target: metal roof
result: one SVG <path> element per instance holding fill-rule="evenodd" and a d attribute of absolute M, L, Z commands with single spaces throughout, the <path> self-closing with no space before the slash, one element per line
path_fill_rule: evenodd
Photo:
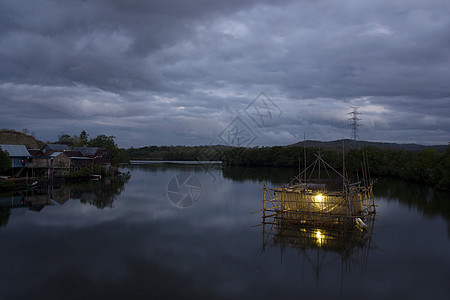
<path fill-rule="evenodd" d="M 45 150 L 62 151 L 66 150 L 70 150 L 70 147 L 68 145 L 62 144 L 47 144 L 44 148 Z"/>
<path fill-rule="evenodd" d="M 24 146 L 26 145 L 0 145 L 0 147 L 2 151 L 6 151 L 8 152 L 10 157 L 26 157 L 31 156 L 26 147 Z"/>
<path fill-rule="evenodd" d="M 83 156 L 91 155 L 95 155 L 96 153 L 100 148 L 96 147 L 76 147 L 72 150 L 81 152 Z"/>
<path fill-rule="evenodd" d="M 64 152 L 55 152 L 51 154 L 50 153 L 50 157 L 56 157 Z"/>

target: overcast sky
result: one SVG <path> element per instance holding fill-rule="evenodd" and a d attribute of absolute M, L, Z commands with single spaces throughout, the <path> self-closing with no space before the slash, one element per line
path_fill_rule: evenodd
<path fill-rule="evenodd" d="M 333 140 L 352 137 L 349 122 L 351 106 L 359 106 L 359 138 L 363 140 L 428 144 L 447 144 L 450 138 L 450 0 L 329 1 L 313 0 L 298 1 L 228 0 L 88 1 L 32 0 L 28 1 L 2 0 L 0 7 L 0 127 L 21 130 L 25 127 L 43 141 L 54 140 L 63 132 L 73 135 L 85 130 L 93 137 L 99 134 L 114 135 L 119 146 L 227 144 L 251 146 L 260 145 L 287 145 L 304 139 Z"/>

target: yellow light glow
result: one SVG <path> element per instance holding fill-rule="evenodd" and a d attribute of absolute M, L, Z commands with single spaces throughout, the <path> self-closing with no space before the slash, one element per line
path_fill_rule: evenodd
<path fill-rule="evenodd" d="M 322 246 L 324 241 L 323 242 L 324 237 L 323 237 L 321 232 L 318 230 L 316 233 L 316 242 L 319 247 L 321 247 Z"/>
<path fill-rule="evenodd" d="M 314 196 L 316 202 L 322 202 L 323 201 L 323 197 L 322 194 L 317 194 L 319 195 Z"/>

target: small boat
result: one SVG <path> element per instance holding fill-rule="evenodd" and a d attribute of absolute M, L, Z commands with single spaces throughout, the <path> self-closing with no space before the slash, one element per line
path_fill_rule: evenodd
<path fill-rule="evenodd" d="M 101 175 L 97 175 L 93 174 L 92 176 L 91 174 L 91 179 L 94 180 L 101 180 Z"/>

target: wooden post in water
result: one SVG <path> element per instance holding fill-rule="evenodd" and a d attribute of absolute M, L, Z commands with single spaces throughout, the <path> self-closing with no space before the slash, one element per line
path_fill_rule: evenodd
<path fill-rule="evenodd" d="M 265 184 L 262 185 L 264 185 L 263 194 L 263 219 L 265 220 L 266 204 L 266 194 L 267 192 Z"/>

